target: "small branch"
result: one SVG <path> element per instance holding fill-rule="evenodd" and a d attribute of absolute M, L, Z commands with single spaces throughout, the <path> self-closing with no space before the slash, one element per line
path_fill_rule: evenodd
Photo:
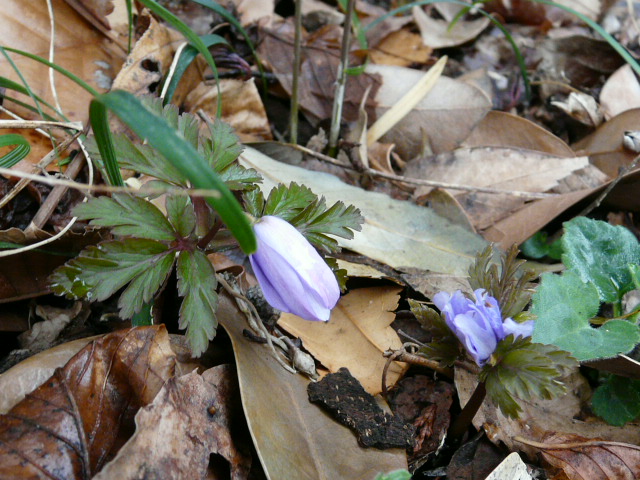
<path fill-rule="evenodd" d="M 348 0 L 346 14 L 344 22 L 341 54 L 341 58 L 337 74 L 336 87 L 332 111 L 330 132 L 329 139 L 329 151 L 332 152 L 336 149 L 339 136 L 343 105 L 347 79 L 347 71 L 350 51 L 352 19 L 355 7 L 355 0 Z"/>
<path fill-rule="evenodd" d="M 439 362 L 427 358 L 423 356 L 407 352 L 406 350 L 387 350 L 383 355 L 398 362 L 408 363 L 412 365 L 422 366 L 435 371 L 449 378 L 453 378 L 454 374 L 453 369 L 441 366 Z"/>
<path fill-rule="evenodd" d="M 290 112 L 290 121 L 289 126 L 291 143 L 297 144 L 298 124 L 299 90 L 299 82 L 301 58 L 301 47 L 302 17 L 301 8 L 303 0 L 295 0 L 295 25 L 294 48 L 294 59 L 292 83 L 291 103 Z"/>

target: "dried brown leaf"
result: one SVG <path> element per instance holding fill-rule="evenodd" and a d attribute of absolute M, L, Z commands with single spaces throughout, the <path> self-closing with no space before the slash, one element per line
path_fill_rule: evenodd
<path fill-rule="evenodd" d="M 419 28 L 423 44 L 434 49 L 445 48 L 461 45 L 474 39 L 489 25 L 490 21 L 487 17 L 482 17 L 472 20 L 461 19 L 452 26 L 450 21 L 437 19 L 430 17 L 422 8 L 415 6 L 412 10 L 414 21 Z"/>
<path fill-rule="evenodd" d="M 131 480 L 143 478 L 140 473 L 144 471 L 144 478 L 205 479 L 210 453 L 221 455 L 229 462 L 232 480 L 246 480 L 251 460 L 239 453 L 231 439 L 230 425 L 238 394 L 234 369 L 225 364 L 207 371 L 202 377 L 195 372 L 179 377 L 174 377 L 169 380 L 150 405 L 141 409 L 136 415 L 136 432 L 119 451 L 116 457 L 95 476 L 93 480 Z"/>
<path fill-rule="evenodd" d="M 53 478 L 89 478 L 99 470 L 111 454 L 118 437 L 130 428 L 133 415 L 139 408 L 151 402 L 166 380 L 172 376 L 175 368 L 175 357 L 169 345 L 169 338 L 164 326 L 153 326 L 119 331 L 96 340 L 79 352 L 61 369 L 57 369 L 52 377 L 4 415 L 0 416 L 0 478 L 39 478 L 43 475 Z"/>
<path fill-rule="evenodd" d="M 608 120 L 625 111 L 640 107 L 640 85 L 630 65 L 626 64 L 611 75 L 604 84 L 601 91 L 599 99 L 605 118 Z"/>
<path fill-rule="evenodd" d="M 571 434 L 555 433 L 548 433 L 541 441 L 531 445 L 539 449 L 545 461 L 563 472 L 569 480 L 634 480 L 640 477 L 640 447 L 632 444 L 616 442 L 595 440 Z M 527 444 L 526 439 L 522 439 L 523 443 Z"/>

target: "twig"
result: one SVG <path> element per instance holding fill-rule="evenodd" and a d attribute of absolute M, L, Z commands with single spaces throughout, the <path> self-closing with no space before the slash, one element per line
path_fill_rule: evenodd
<path fill-rule="evenodd" d="M 559 195 L 550 193 L 528 192 L 507 190 L 456 184 L 420 179 L 415 179 L 388 173 L 382 172 L 369 168 L 361 171 L 352 166 L 337 161 L 331 157 L 299 145 L 291 145 L 291 147 L 322 160 L 337 166 L 359 172 L 371 176 L 404 183 L 456 190 L 496 194 L 504 194 L 527 199 L 538 199 L 556 197 Z"/>
<path fill-rule="evenodd" d="M 449 378 L 453 378 L 454 374 L 453 369 L 441 366 L 439 362 L 427 358 L 423 356 L 408 352 L 402 349 L 394 351 L 389 350 L 384 353 L 384 357 L 389 357 L 394 356 L 394 360 L 399 362 L 408 363 L 413 365 L 422 366 L 433 370 Z"/>
<path fill-rule="evenodd" d="M 335 151 L 337 146 L 341 122 L 343 105 L 347 79 L 347 71 L 349 58 L 351 38 L 352 19 L 355 7 L 355 0 L 348 0 L 346 15 L 344 21 L 340 63 L 338 67 L 336 86 L 331 118 L 331 123 L 329 139 L 329 152 Z"/>
<path fill-rule="evenodd" d="M 298 126 L 299 89 L 299 84 L 301 57 L 301 43 L 302 21 L 302 0 L 295 0 L 295 24 L 294 47 L 294 62 L 292 76 L 292 87 L 290 107 L 290 119 L 289 126 L 291 143 L 297 144 Z"/>
<path fill-rule="evenodd" d="M 84 125 L 80 122 L 61 122 L 53 121 L 31 120 L 15 119 L 17 120 L 0 120 L 0 128 L 10 128 L 19 129 L 23 128 L 28 129 L 37 129 L 41 127 L 57 127 L 65 129 L 72 129 L 77 131 L 81 131 L 84 129 Z"/>

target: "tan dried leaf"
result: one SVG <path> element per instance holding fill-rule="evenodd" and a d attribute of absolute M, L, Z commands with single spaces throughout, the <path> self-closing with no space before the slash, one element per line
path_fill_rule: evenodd
<path fill-rule="evenodd" d="M 283 314 L 278 323 L 286 331 L 302 340 L 304 348 L 332 372 L 336 372 L 342 367 L 348 368 L 352 376 L 359 380 L 365 390 L 373 395 L 380 393 L 382 372 L 387 360 L 382 354 L 385 350 L 401 348 L 402 342 L 396 333 L 390 326 L 396 316 L 392 313 L 397 307 L 399 287 L 377 287 L 353 290 L 343 297 L 332 311 L 330 321 L 326 323 L 306 321 L 292 314 Z M 406 370 L 408 366 L 394 361 L 387 373 L 387 385 L 392 386 Z"/>

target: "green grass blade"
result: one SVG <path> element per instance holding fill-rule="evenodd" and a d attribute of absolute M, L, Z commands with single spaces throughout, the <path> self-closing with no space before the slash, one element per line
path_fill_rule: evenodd
<path fill-rule="evenodd" d="M 39 56 L 34 54 L 13 48 L 0 46 L 0 50 L 12 52 L 31 59 L 43 64 L 53 69 L 62 74 L 86 90 L 94 96 L 100 95 L 97 91 L 86 82 L 66 69 Z"/>
<path fill-rule="evenodd" d="M 60 120 L 69 121 L 69 119 L 60 112 L 53 106 L 40 97 L 21 85 L 7 78 L 0 76 L 0 88 L 4 88 L 15 91 L 24 95 L 30 96 L 47 107 L 55 112 L 59 117 L 55 119 L 49 115 L 45 114 L 33 106 L 29 106 L 23 102 L 0 93 L 0 97 L 6 98 L 19 105 L 32 111 L 40 113 L 44 119 L 53 120 Z"/>
<path fill-rule="evenodd" d="M 128 43 L 127 52 L 130 53 L 132 48 L 133 30 L 133 0 L 125 0 L 126 4 L 128 24 Z"/>
<path fill-rule="evenodd" d="M 171 12 L 160 5 L 153 0 L 138 0 L 153 12 L 183 34 L 188 39 L 192 46 L 196 48 L 203 56 L 213 71 L 218 92 L 217 113 L 217 117 L 220 118 L 222 113 L 221 94 L 218 78 L 218 71 L 214 60 L 207 47 L 199 36 Z"/>
<path fill-rule="evenodd" d="M 102 159 L 109 183 L 114 186 L 124 186 L 124 182 L 121 175 L 109 122 L 108 115 L 108 110 L 104 103 L 97 100 L 97 98 L 91 101 L 89 112 L 90 120 L 98 148 Z"/>
<path fill-rule="evenodd" d="M 169 104 L 182 77 L 189 66 L 198 54 L 198 50 L 191 45 L 187 45 L 181 52 L 174 71 L 172 75 L 163 100 L 163 104 Z M 226 40 L 218 35 L 213 34 L 200 37 L 207 47 L 223 43 L 228 44 Z"/>
<path fill-rule="evenodd" d="M 0 147 L 11 146 L 15 146 L 15 148 L 0 158 L 0 167 L 6 168 L 10 168 L 28 155 L 31 149 L 29 143 L 22 135 L 16 134 L 6 134 L 4 135 L 0 135 Z"/>
<path fill-rule="evenodd" d="M 235 236 L 244 252 L 249 254 L 256 250 L 256 240 L 250 222 L 232 193 L 193 147 L 164 120 L 148 111 L 136 97 L 125 91 L 116 90 L 97 97 L 95 102 L 100 103 L 107 107 L 112 111 L 140 137 L 144 139 L 159 152 L 187 177 L 196 188 L 216 190 L 219 195 L 207 197 L 206 201 L 217 211 L 223 221 Z"/>
<path fill-rule="evenodd" d="M 357 15 L 352 16 L 352 26 L 361 49 L 366 50 L 368 49 L 368 41 L 366 37 L 366 30 L 362 28 L 361 23 Z M 338 2 L 343 11 L 346 12 L 348 0 L 338 0 Z M 349 73 L 352 75 L 354 73 Z"/>

